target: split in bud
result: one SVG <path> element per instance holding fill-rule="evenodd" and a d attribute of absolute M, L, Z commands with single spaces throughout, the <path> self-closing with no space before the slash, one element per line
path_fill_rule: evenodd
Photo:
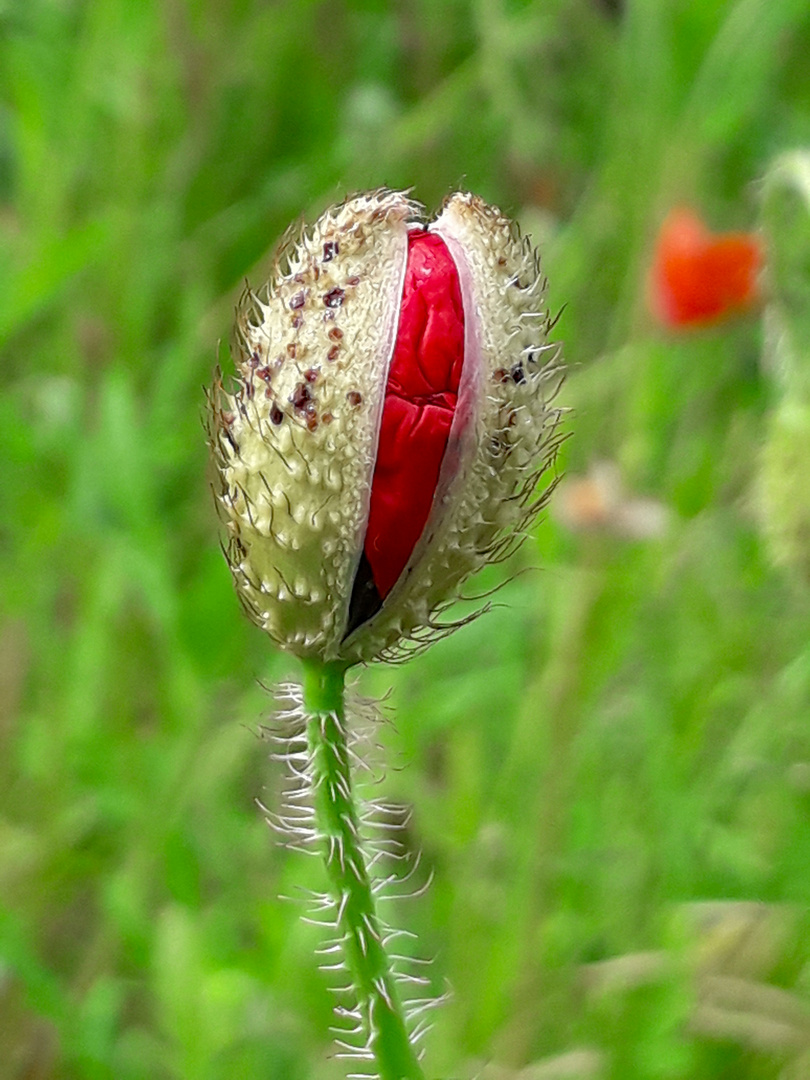
<path fill-rule="evenodd" d="M 248 289 L 237 312 L 237 380 L 229 393 L 218 378 L 213 397 L 212 437 L 220 479 L 219 497 L 229 534 L 228 555 L 238 592 L 249 615 L 282 647 L 301 655 L 349 663 L 395 654 L 402 640 L 428 642 L 448 629 L 436 619 L 463 582 L 485 563 L 505 554 L 544 499 L 535 494 L 538 478 L 554 455 L 559 410 L 550 405 L 558 383 L 557 348 L 547 342 L 549 319 L 536 254 L 501 213 L 470 194 L 453 195 L 437 219 L 425 227 L 418 206 L 401 193 L 381 191 L 354 198 L 326 214 L 286 252 L 262 298 Z"/>

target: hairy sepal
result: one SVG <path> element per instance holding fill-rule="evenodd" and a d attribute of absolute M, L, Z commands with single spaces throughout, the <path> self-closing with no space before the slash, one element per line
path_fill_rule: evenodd
<path fill-rule="evenodd" d="M 465 355 L 458 402 L 430 516 L 409 562 L 378 614 L 347 638 L 341 655 L 355 660 L 376 656 L 392 659 L 434 641 L 457 625 L 438 621 L 465 581 L 488 562 L 502 557 L 521 541 L 524 528 L 543 505 L 547 493 L 536 494 L 539 479 L 553 462 L 559 441 L 558 428 L 561 411 L 552 404 L 561 379 L 557 347 L 547 343 L 550 320 L 537 254 L 502 214 L 472 194 L 457 194 L 449 199 L 438 219 L 429 228 L 443 238 L 458 268 L 465 318 Z"/>
<path fill-rule="evenodd" d="M 394 345 L 407 249 L 408 223 L 419 210 L 403 193 L 379 192 L 353 199 L 326 215 L 286 253 L 287 266 L 279 265 L 263 299 L 247 289 L 237 312 L 237 379 L 230 392 L 215 386 L 213 439 L 220 480 L 219 498 L 228 531 L 227 554 L 238 592 L 248 615 L 282 647 L 300 655 L 334 659 L 340 655 L 351 590 L 365 532 L 386 378 Z"/>

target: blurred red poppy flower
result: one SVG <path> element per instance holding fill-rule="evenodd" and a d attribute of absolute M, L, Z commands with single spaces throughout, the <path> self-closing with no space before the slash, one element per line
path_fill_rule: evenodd
<path fill-rule="evenodd" d="M 678 208 L 670 212 L 662 225 L 656 243 L 650 278 L 649 298 L 653 313 L 665 325 L 672 328 L 697 327 L 717 322 L 732 314 L 752 307 L 759 299 L 758 274 L 762 261 L 762 247 L 757 235 L 743 232 L 713 234 L 690 208 Z"/>

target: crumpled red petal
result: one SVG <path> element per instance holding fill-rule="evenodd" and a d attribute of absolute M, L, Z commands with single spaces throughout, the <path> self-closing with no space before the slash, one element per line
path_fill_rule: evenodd
<path fill-rule="evenodd" d="M 408 234 L 409 249 L 396 343 L 386 387 L 377 457 L 373 478 L 368 525 L 364 548 L 380 598 L 385 598 L 405 568 L 429 517 L 457 401 L 464 356 L 464 317 L 458 271 L 443 240 L 435 234 L 417 228 Z"/>

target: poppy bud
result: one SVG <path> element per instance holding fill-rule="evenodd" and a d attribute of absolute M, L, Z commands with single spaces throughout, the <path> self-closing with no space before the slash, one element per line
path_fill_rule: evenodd
<path fill-rule="evenodd" d="M 550 405 L 557 384 L 556 347 L 547 344 L 549 321 L 536 254 L 501 213 L 469 193 L 451 196 L 436 220 L 424 226 L 418 206 L 401 193 L 382 190 L 356 197 L 322 215 L 313 228 L 285 250 L 262 297 L 247 289 L 237 309 L 236 381 L 227 393 L 218 374 L 213 396 L 212 438 L 220 481 L 219 497 L 229 535 L 226 553 L 244 609 L 280 646 L 299 655 L 349 663 L 395 654 L 402 640 L 428 642 L 448 629 L 436 620 L 461 583 L 486 562 L 505 554 L 544 499 L 534 494 L 538 478 L 553 457 L 558 410 Z"/>

